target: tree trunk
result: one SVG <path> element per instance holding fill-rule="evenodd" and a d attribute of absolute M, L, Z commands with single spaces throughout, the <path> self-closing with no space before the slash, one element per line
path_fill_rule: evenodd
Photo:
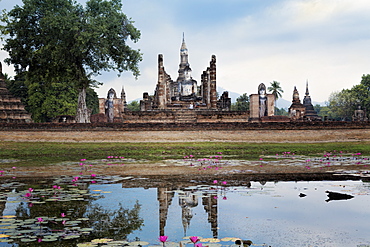
<path fill-rule="evenodd" d="M 84 87 L 81 89 L 79 89 L 78 102 L 76 117 L 76 122 L 79 123 L 90 123 L 90 119 L 91 111 L 87 108 L 86 103 L 86 88 Z"/>

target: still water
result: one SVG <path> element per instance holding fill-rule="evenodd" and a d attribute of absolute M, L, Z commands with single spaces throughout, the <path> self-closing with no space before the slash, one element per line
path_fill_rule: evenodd
<path fill-rule="evenodd" d="M 128 241 L 145 241 L 152 245 L 159 245 L 158 236 L 167 234 L 170 244 L 178 243 L 191 236 L 220 239 L 231 238 L 239 238 L 252 241 L 254 246 L 370 246 L 370 183 L 361 181 L 258 182 L 249 182 L 244 186 L 234 186 L 226 181 L 214 181 L 208 184 L 192 185 L 146 186 L 151 183 L 147 180 L 145 188 L 138 186 L 129 186 L 131 178 L 122 183 L 86 184 L 81 193 L 95 199 L 80 201 L 68 202 L 68 200 L 54 201 L 29 206 L 31 201 L 26 201 L 23 195 L 29 184 L 21 184 L 2 200 L 0 234 L 10 234 L 9 225 L 5 219 L 15 215 L 19 218 L 55 217 L 48 220 L 56 225 L 62 220 L 56 215 L 65 212 L 68 216 L 70 221 L 80 217 L 80 221 L 86 220 L 85 225 L 76 227 L 92 227 L 92 231 L 100 229 L 101 235 L 95 233 L 95 237 L 115 238 L 122 235 Z M 77 246 L 77 243 L 91 241 L 88 237 L 66 245 L 40 242 L 31 246 Z M 110 224 L 100 225 L 109 219 L 95 216 L 108 211 L 113 213 L 108 217 L 126 220 Z M 226 242 L 210 243 L 203 239 L 203 246 L 233 245 L 232 241 Z M 2 242 L 0 246 L 30 246 L 14 240 L 13 244 Z M 109 227 L 118 229 L 110 231 L 103 229 Z M 130 229 L 125 232 L 118 230 L 126 227 Z M 118 216 L 119 212 L 126 215 Z M 131 223 L 132 227 L 126 225 Z M 23 210 L 23 214 L 18 213 Z"/>

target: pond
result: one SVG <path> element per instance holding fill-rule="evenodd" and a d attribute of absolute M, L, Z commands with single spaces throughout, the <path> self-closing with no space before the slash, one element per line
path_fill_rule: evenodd
<path fill-rule="evenodd" d="M 68 177 L 64 176 L 52 179 L 3 179 L 0 188 L 0 246 L 162 246 L 157 237 L 162 235 L 169 236 L 164 246 L 193 246 L 189 239 L 190 236 L 199 236 L 201 245 L 210 247 L 229 246 L 237 246 L 234 241 L 239 238 L 255 246 L 370 246 L 370 183 L 362 180 L 344 180 L 334 181 L 342 177 L 322 181 L 260 181 L 252 180 L 247 176 L 221 178 L 194 178 L 186 180 L 176 179 L 169 180 L 154 178 L 105 176 L 100 178 L 93 173 L 91 176 Z"/>

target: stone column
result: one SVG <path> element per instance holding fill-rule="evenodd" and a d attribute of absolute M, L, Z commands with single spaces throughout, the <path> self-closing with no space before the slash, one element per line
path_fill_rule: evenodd
<path fill-rule="evenodd" d="M 216 56 L 212 54 L 212 58 L 210 64 L 210 97 L 211 109 L 217 109 L 217 101 L 216 76 Z"/>

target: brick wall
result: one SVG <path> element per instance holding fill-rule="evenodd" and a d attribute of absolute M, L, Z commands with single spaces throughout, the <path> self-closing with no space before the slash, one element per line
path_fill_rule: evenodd
<path fill-rule="evenodd" d="M 287 122 L 275 123 L 269 122 L 261 123 L 239 122 L 227 122 L 189 123 L 108 123 L 92 123 L 88 124 L 70 123 L 0 123 L 0 131 L 5 131 L 9 130 L 13 131 L 20 130 L 28 130 L 33 131 L 42 130 L 46 130 L 50 131 L 54 130 L 79 131 L 92 131 L 96 130 L 100 131 L 109 130 L 126 131 L 149 130 L 198 130 L 259 130 L 263 129 L 280 130 L 288 129 L 297 130 L 320 129 L 370 129 L 370 122 L 355 122 L 333 121 L 320 121 L 314 122 Z"/>

